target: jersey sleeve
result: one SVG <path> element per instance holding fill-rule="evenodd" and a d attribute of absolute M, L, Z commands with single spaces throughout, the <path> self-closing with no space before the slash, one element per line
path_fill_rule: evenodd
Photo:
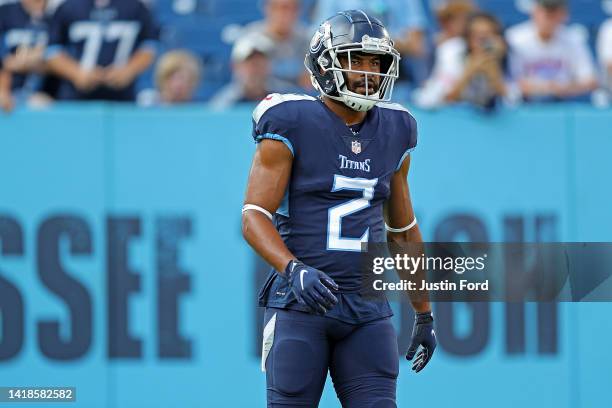
<path fill-rule="evenodd" d="M 139 2 L 140 11 L 139 12 L 139 17 L 141 28 L 136 45 L 136 50 L 149 50 L 153 52 L 157 52 L 160 31 L 159 26 L 155 20 L 149 8 L 146 4 Z"/>
<path fill-rule="evenodd" d="M 574 36 L 576 38 L 572 38 L 574 46 L 569 49 L 574 53 L 571 59 L 573 65 L 572 70 L 575 78 L 579 81 L 587 81 L 596 79 L 596 71 L 595 64 L 588 45 L 584 39 Z"/>
<path fill-rule="evenodd" d="M 396 167 L 396 172 L 400 169 L 402 165 L 405 160 L 416 147 L 417 143 L 418 135 L 418 128 L 416 120 L 408 111 L 400 112 L 402 125 L 399 129 L 402 129 L 400 135 L 401 144 L 403 147 L 403 152 Z"/>
<path fill-rule="evenodd" d="M 0 71 L 3 65 L 3 60 L 8 53 L 5 36 L 6 36 L 5 17 L 4 17 L 7 13 L 5 6 L 0 5 Z"/>
<path fill-rule="evenodd" d="M 253 113 L 253 130 L 252 135 L 255 142 L 258 143 L 265 139 L 277 140 L 285 144 L 294 157 L 297 145 L 297 141 L 295 137 L 294 124 L 296 122 L 294 112 L 289 108 L 283 95 L 279 94 L 271 94 L 266 97 L 255 109 Z"/>
<path fill-rule="evenodd" d="M 408 109 L 397 103 L 382 103 L 377 105 L 386 112 L 383 119 L 387 125 L 388 133 L 392 134 L 393 150 L 398 152 L 397 160 L 396 164 L 395 171 L 399 170 L 405 160 L 416 147 L 418 136 L 418 131 L 416 119 L 412 115 Z"/>
<path fill-rule="evenodd" d="M 68 42 L 68 28 L 66 12 L 66 3 L 64 3 L 58 7 L 49 19 L 48 30 L 48 45 L 45 52 L 45 58 L 50 59 L 62 52 L 65 46 Z"/>
<path fill-rule="evenodd" d="M 600 62 L 604 67 L 607 65 L 612 63 L 612 18 L 604 23 L 601 28 L 598 36 L 597 45 L 597 49 L 598 57 Z"/>

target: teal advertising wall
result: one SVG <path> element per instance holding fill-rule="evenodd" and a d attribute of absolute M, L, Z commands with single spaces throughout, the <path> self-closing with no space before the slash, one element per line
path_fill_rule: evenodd
<path fill-rule="evenodd" d="M 249 108 L 219 113 L 195 107 L 173 110 L 150 110 L 94 105 L 83 107 L 64 106 L 42 112 L 21 111 L 0 121 L 0 386 L 77 386 L 77 407 L 265 407 L 265 383 L 257 353 L 260 322 L 254 302 L 263 267 L 241 239 L 240 210 L 253 149 Z M 488 117 L 471 111 L 415 112 L 420 128 L 419 146 L 412 156 L 411 193 L 424 235 L 427 240 L 518 241 L 612 241 L 612 160 L 612 111 L 598 111 L 582 106 L 521 108 Z M 399 407 L 419 405 L 425 394 L 435 407 L 526 407 L 595 408 L 612 406 L 612 305 L 608 303 L 507 305 L 500 303 L 437 305 L 440 346 L 432 364 L 418 376 L 411 373 L 407 362 L 402 364 L 398 387 Z M 395 305 L 399 346 L 404 347 L 410 327 L 410 314 Z M 329 383 L 320 406 L 338 406 Z"/>

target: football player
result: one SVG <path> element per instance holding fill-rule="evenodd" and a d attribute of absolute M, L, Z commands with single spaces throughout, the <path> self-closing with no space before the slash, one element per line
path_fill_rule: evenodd
<path fill-rule="evenodd" d="M 398 71 L 399 55 L 382 23 L 360 10 L 349 10 L 338 14 L 323 22 L 312 38 L 305 62 L 314 86 L 320 93 L 319 97 L 272 94 L 259 104 L 253 114 L 253 137 L 258 144 L 250 173 L 243 210 L 243 234 L 246 240 L 273 268 L 259 295 L 260 305 L 266 307 L 261 369 L 266 370 L 268 407 L 317 407 L 329 369 L 338 397 L 344 407 L 396 408 L 396 381 L 399 369 L 397 338 L 390 320 L 392 312 L 383 293 L 378 299 L 361 296 L 361 252 L 367 242 L 422 242 L 410 199 L 407 179 L 411 153 L 417 142 L 417 122 L 404 107 L 389 102 Z M 413 369 L 418 372 L 429 362 L 436 345 L 430 303 L 422 300 L 412 302 L 416 315 L 411 345 L 406 357 L 414 360 Z"/>
<path fill-rule="evenodd" d="M 48 19 L 45 13 L 47 0 L 9 0 L 0 4 L 0 109 L 7 111 L 12 110 L 16 99 L 26 99 L 33 95 L 43 93 L 49 96 L 54 96 L 56 88 L 56 81 L 52 78 L 45 75 L 45 67 L 43 55 L 47 42 L 47 29 Z"/>
<path fill-rule="evenodd" d="M 49 33 L 49 45 L 46 55 L 50 69 L 64 79 L 59 92 L 59 99 L 78 100 L 134 101 L 135 97 L 134 83 L 138 75 L 147 69 L 153 61 L 157 47 L 158 29 L 147 6 L 140 0 L 65 0 L 57 9 L 51 21 Z"/>

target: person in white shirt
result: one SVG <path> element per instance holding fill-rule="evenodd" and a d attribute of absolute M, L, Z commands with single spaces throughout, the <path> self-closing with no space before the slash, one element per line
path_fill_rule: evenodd
<path fill-rule="evenodd" d="M 576 30 L 568 27 L 564 24 L 568 17 L 567 0 L 536 0 L 531 13 L 531 19 L 508 29 L 506 35 L 510 50 L 510 67 L 511 75 L 526 100 L 560 100 L 574 98 L 588 94 L 597 87 L 597 78 L 595 66 L 585 38 Z"/>
<path fill-rule="evenodd" d="M 608 90 L 612 91 L 612 17 L 602 24 L 599 32 L 597 44 L 597 50 L 599 62 L 601 66 L 605 85 Z"/>
<path fill-rule="evenodd" d="M 464 70 L 464 62 L 466 51 L 465 34 L 468 18 L 476 9 L 471 0 L 456 0 L 442 3 L 435 11 L 440 31 L 436 36 L 436 46 L 433 66 L 431 74 L 422 87 L 414 92 L 413 97 L 415 104 L 423 108 L 434 108 L 444 105 L 446 97 L 460 79 Z"/>
<path fill-rule="evenodd" d="M 469 16 L 477 10 L 476 6 L 472 0 L 446 0 L 434 9 L 439 28 L 439 32 L 435 35 L 435 41 L 438 46 L 449 40 L 460 38 L 464 35 Z"/>

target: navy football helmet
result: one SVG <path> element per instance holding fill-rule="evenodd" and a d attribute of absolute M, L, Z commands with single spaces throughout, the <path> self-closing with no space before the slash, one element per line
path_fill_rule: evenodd
<path fill-rule="evenodd" d="M 383 24 L 378 19 L 368 16 L 363 10 L 347 10 L 339 13 L 323 22 L 319 27 L 312 38 L 309 51 L 306 55 L 305 65 L 310 74 L 313 86 L 323 95 L 342 102 L 353 110 L 360 111 L 366 111 L 372 108 L 376 103 L 390 101 L 395 81 L 398 77 L 400 54 L 395 48 L 392 40 Z M 381 71 L 377 73 L 355 70 L 351 66 L 351 53 L 364 53 L 381 55 Z M 345 72 L 365 74 L 365 95 L 350 91 L 347 87 Z M 368 82 L 375 76 L 379 76 L 378 87 L 373 94 L 369 94 L 370 85 Z M 340 63 L 338 56 L 343 53 L 347 56 L 348 66 L 343 67 Z"/>

